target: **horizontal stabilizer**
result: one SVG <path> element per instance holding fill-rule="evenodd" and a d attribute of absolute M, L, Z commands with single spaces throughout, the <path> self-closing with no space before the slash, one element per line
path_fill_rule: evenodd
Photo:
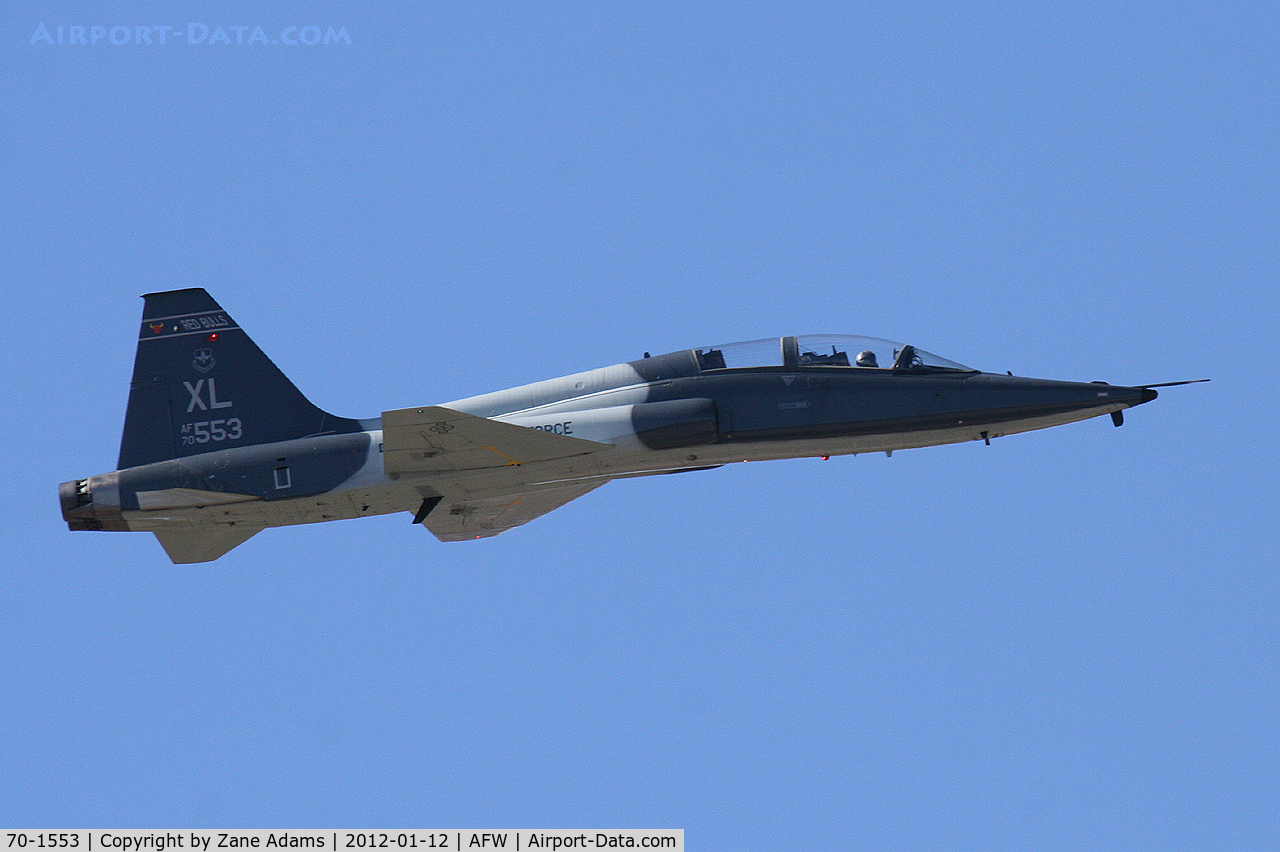
<path fill-rule="evenodd" d="M 439 405 L 382 412 L 384 470 L 388 474 L 463 471 L 502 467 L 583 455 L 610 448 L 609 445 L 497 421 L 460 412 Z"/>
<path fill-rule="evenodd" d="M 247 540 L 262 529 L 261 527 L 225 524 L 184 528 L 173 528 L 155 531 L 156 536 L 174 564 L 187 564 L 212 561 Z"/>

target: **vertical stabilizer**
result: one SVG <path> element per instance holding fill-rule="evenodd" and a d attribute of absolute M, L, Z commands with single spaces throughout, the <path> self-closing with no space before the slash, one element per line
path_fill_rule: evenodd
<path fill-rule="evenodd" d="M 357 420 L 334 417 L 313 405 L 204 289 L 186 289 L 146 295 L 118 465 L 120 469 L 212 451 L 326 434 L 361 431 Z"/>

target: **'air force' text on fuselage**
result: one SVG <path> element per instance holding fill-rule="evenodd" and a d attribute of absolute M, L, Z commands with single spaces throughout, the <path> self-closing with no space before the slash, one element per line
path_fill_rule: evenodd
<path fill-rule="evenodd" d="M 71 529 L 153 531 L 175 563 L 213 560 L 265 528 L 406 511 L 443 541 L 488 537 L 532 520 L 614 479 L 712 468 L 734 462 L 877 452 L 993 438 L 1109 414 L 1118 426 L 1124 410 L 1156 398 L 1155 385 L 1126 386 L 1033 379 L 981 372 L 906 344 L 849 335 L 801 335 L 682 350 L 443 404 L 389 410 L 370 420 L 336 417 L 311 404 L 204 289 L 150 293 L 145 302 L 117 470 L 60 485 L 63 514 Z"/>

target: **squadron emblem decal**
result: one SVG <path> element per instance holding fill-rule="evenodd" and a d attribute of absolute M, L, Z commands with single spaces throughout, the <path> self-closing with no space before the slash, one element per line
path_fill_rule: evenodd
<path fill-rule="evenodd" d="M 213 357 L 211 349 L 205 348 L 194 351 L 194 360 L 192 364 L 193 368 L 203 373 L 207 373 L 216 366 L 216 361 Z"/>
<path fill-rule="evenodd" d="M 333 415 L 311 403 L 203 288 L 146 294 L 141 323 L 129 326 L 138 343 L 116 471 L 61 483 L 58 494 L 64 519 L 71 530 L 152 530 L 175 564 L 213 561 L 267 527 L 403 512 L 444 542 L 493 535 L 533 520 L 615 479 L 707 469 L 752 459 L 817 458 L 975 441 L 1108 415 L 1122 426 L 1122 411 L 1157 399 L 1157 390 L 1186 381 L 1129 386 L 1037 379 L 981 372 L 901 343 L 849 335 L 798 335 L 679 351 L 642 364 L 623 363 L 439 405 L 389 410 L 363 421 Z M 720 523 L 720 518 L 699 516 L 698 523 Z"/>

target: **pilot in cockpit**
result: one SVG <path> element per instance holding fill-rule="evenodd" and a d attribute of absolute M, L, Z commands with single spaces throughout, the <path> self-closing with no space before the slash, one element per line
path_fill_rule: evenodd
<path fill-rule="evenodd" d="M 875 353 L 869 350 L 865 350 L 858 353 L 855 364 L 859 367 L 879 368 Z"/>

